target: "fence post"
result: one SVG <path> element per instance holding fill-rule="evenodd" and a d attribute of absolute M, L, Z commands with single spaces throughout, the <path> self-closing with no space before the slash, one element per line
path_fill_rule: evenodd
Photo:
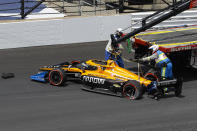
<path fill-rule="evenodd" d="M 93 0 L 93 4 L 95 13 L 96 16 L 96 0 Z"/>
<path fill-rule="evenodd" d="M 79 13 L 80 17 L 82 14 L 81 1 L 82 0 L 79 0 Z"/>
<path fill-rule="evenodd" d="M 21 2 L 21 9 L 20 7 L 21 11 L 21 14 L 20 12 L 21 18 L 22 19 L 24 19 L 24 12 L 25 14 L 24 7 L 25 9 L 24 5 L 25 7 L 24 3 L 25 5 L 24 0 L 19 1 Z"/>
<path fill-rule="evenodd" d="M 124 9 L 124 0 L 119 0 L 119 13 L 123 13 Z"/>
<path fill-rule="evenodd" d="M 65 13 L 65 0 L 63 0 L 63 13 Z"/>
<path fill-rule="evenodd" d="M 39 6 L 44 2 L 46 1 L 44 0 L 40 0 L 39 2 L 26 12 L 24 14 L 22 18 L 23 18 L 23 19 L 35 9 Z M 25 0 L 23 0 L 23 1 L 24 1 Z"/>

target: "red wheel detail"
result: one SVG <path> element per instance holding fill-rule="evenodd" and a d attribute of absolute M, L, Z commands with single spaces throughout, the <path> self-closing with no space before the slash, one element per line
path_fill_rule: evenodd
<path fill-rule="evenodd" d="M 61 84 L 63 80 L 63 76 L 62 72 L 61 72 L 58 70 L 52 70 L 49 74 L 49 82 L 53 85 L 57 86 Z M 52 79 L 51 81 L 51 74 L 54 72 L 58 72 L 60 74 L 60 78 L 61 78 L 59 82 L 58 83 L 54 83 Z"/>
<path fill-rule="evenodd" d="M 144 78 L 146 78 L 148 76 L 153 76 L 158 82 L 159 80 L 159 79 L 155 74 L 151 73 L 146 73 L 148 74 L 145 74 Z"/>
<path fill-rule="evenodd" d="M 136 86 L 135 86 L 131 83 L 126 84 L 123 88 L 123 93 L 124 97 L 128 98 L 126 99 L 130 99 L 134 100 L 136 98 L 133 96 L 127 96 L 125 91 L 125 87 L 130 85 L 130 86 L 134 87 L 134 88 L 136 92 Z"/>
<path fill-rule="evenodd" d="M 78 60 L 70 62 L 73 64 L 74 63 L 80 63 L 80 61 L 76 61 Z"/>

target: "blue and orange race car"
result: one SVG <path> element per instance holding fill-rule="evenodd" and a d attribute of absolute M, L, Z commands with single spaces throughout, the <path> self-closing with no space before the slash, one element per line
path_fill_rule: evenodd
<path fill-rule="evenodd" d="M 40 71 L 38 74 L 30 76 L 31 80 L 44 82 L 48 82 L 53 85 L 56 86 L 60 86 L 64 85 L 65 82 L 71 80 L 80 80 L 83 84 L 84 85 L 83 89 L 89 91 L 102 93 L 111 95 L 120 96 L 126 97 L 130 99 L 137 99 L 141 98 L 145 91 L 146 91 L 152 87 L 154 83 L 153 80 L 153 76 L 155 76 L 155 74 L 151 74 L 150 72 L 143 77 L 128 70 L 120 67 L 112 60 L 105 61 L 93 59 L 94 60 L 89 60 L 82 62 L 78 61 L 66 62 L 60 64 L 49 66 L 45 66 L 40 68 L 41 73 Z M 158 81 L 157 84 L 158 87 L 169 86 L 169 85 L 175 87 L 175 95 L 177 96 L 181 94 L 182 85 L 176 80 L 177 79 L 169 81 L 163 82 Z"/>

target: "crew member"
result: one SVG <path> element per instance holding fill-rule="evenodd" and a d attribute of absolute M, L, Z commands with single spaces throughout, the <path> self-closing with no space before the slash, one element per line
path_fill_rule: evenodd
<path fill-rule="evenodd" d="M 148 61 L 155 60 L 156 67 L 161 69 L 161 80 L 169 79 L 173 79 L 172 64 L 170 60 L 165 54 L 165 53 L 159 50 L 159 46 L 157 45 L 153 45 L 150 47 L 148 48 L 152 50 L 152 55 L 141 59 L 139 60 L 144 61 Z"/>
<path fill-rule="evenodd" d="M 114 39 L 117 40 L 121 37 L 124 36 L 124 35 L 121 28 L 118 28 L 115 33 L 116 34 L 112 34 L 111 37 L 111 39 L 109 40 L 107 45 L 105 49 L 105 60 L 107 61 L 109 59 L 115 60 L 116 62 L 120 67 L 124 68 L 124 63 L 121 57 L 122 53 L 121 55 L 123 48 L 123 47 L 121 43 L 115 44 L 113 42 Z"/>

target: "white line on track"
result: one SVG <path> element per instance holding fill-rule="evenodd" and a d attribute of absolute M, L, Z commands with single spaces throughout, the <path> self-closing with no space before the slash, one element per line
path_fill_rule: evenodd
<path fill-rule="evenodd" d="M 45 20 L 31 20 L 27 21 L 29 20 L 25 21 L 21 21 L 23 20 L 11 22 L 9 21 L 10 22 L 5 22 L 3 23 L 4 22 L 0 23 L 0 25 L 3 24 L 12 24 L 21 23 L 19 24 L 25 23 L 36 22 L 40 22 L 53 21 L 59 21 L 64 19 L 49 19 Z"/>

